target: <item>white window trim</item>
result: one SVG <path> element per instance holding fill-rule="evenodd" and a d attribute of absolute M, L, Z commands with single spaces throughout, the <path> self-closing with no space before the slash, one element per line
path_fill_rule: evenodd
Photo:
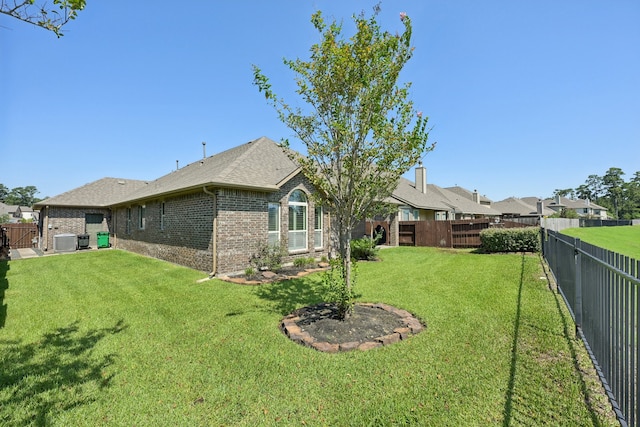
<path fill-rule="evenodd" d="M 280 221 L 281 219 L 281 208 L 280 203 L 270 202 L 268 204 L 268 240 L 270 244 L 279 244 L 281 239 L 280 231 L 281 227 Z M 269 230 L 269 217 L 272 206 L 276 208 L 276 230 Z M 275 238 L 272 237 L 275 236 Z"/>
<path fill-rule="evenodd" d="M 288 248 L 289 252 L 303 252 L 308 251 L 308 202 L 298 202 L 288 200 L 288 207 L 289 209 L 293 206 L 300 206 L 304 207 L 304 220 L 303 218 L 304 230 L 290 230 L 288 224 L 288 236 L 295 235 L 304 235 L 304 247 L 291 248 L 291 242 L 294 240 L 290 238 L 288 240 Z M 296 189 L 291 193 L 290 198 L 293 193 L 297 191 L 302 192 L 308 201 L 308 197 L 302 190 Z M 289 215 L 292 213 L 289 210 Z M 289 222 L 292 220 L 289 218 Z"/>
<path fill-rule="evenodd" d="M 316 206 L 314 209 L 314 249 L 321 249 L 324 247 L 323 230 L 323 211 L 322 206 Z M 319 228 L 316 228 L 316 225 L 319 225 Z"/>
<path fill-rule="evenodd" d="M 138 227 L 141 231 L 145 229 L 146 221 L 146 217 L 145 219 L 146 213 L 146 205 L 138 205 Z"/>

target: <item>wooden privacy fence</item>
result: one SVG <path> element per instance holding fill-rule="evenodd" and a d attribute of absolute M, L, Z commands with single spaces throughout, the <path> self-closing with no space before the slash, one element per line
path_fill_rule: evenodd
<path fill-rule="evenodd" d="M 38 226 L 34 223 L 8 223 L 0 225 L 5 231 L 6 239 L 8 239 L 8 245 L 11 249 L 26 248 L 31 248 L 34 246 L 34 242 L 38 235 Z"/>
<path fill-rule="evenodd" d="M 399 246 L 422 246 L 456 248 L 475 248 L 481 246 L 480 236 L 480 232 L 485 229 L 492 228 L 521 228 L 528 227 L 531 225 L 508 221 L 502 221 L 497 224 L 494 220 L 483 218 L 485 219 L 439 221 L 435 220 L 417 221 L 403 221 L 399 222 Z"/>

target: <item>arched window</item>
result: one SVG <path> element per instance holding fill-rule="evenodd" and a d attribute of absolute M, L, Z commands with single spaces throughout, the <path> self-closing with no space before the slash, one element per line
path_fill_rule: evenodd
<path fill-rule="evenodd" d="M 288 249 L 291 251 L 307 249 L 307 197 L 303 191 L 299 190 L 294 190 L 289 197 L 289 206 L 288 210 L 289 214 L 288 223 Z"/>

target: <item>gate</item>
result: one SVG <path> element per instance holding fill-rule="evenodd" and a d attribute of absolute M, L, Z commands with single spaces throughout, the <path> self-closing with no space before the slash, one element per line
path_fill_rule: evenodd
<path fill-rule="evenodd" d="M 38 233 L 38 228 L 36 223 L 9 223 L 2 225 L 2 228 L 6 229 L 5 233 L 8 240 L 8 244 L 11 249 L 28 248 L 32 248 L 37 237 Z"/>

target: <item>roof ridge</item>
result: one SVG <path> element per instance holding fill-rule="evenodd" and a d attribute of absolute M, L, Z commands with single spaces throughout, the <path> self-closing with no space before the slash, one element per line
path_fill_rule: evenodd
<path fill-rule="evenodd" d="M 228 178 L 233 171 L 235 170 L 235 166 L 246 158 L 250 153 L 254 151 L 257 144 L 254 144 L 268 139 L 263 136 L 234 148 L 238 149 L 245 146 L 245 150 L 224 168 L 220 175 L 221 178 Z"/>

